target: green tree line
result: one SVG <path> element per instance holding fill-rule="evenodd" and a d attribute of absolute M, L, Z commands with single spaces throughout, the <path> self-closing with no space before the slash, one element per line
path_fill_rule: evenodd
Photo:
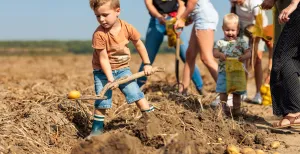
<path fill-rule="evenodd" d="M 25 54 L 33 55 L 38 55 L 43 54 L 41 55 L 50 54 L 65 54 L 69 53 L 76 54 L 89 54 L 93 52 L 93 48 L 91 46 L 91 40 L 79 41 L 73 40 L 75 41 L 64 41 L 50 40 L 47 40 L 43 41 L 0 41 L 0 54 L 3 55 L 27 55 Z M 165 53 L 172 52 L 175 50 L 172 48 L 168 47 L 166 40 L 165 42 L 163 42 L 160 49 L 160 53 Z M 132 53 L 136 53 L 136 51 L 132 43 L 131 42 L 128 46 L 132 52 Z"/>

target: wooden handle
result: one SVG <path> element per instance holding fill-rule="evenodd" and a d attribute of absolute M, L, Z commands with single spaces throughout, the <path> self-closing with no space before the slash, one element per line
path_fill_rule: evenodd
<path fill-rule="evenodd" d="M 104 96 L 107 91 L 108 90 L 112 88 L 116 85 L 118 85 L 126 83 L 130 81 L 134 80 L 143 76 L 145 76 L 145 75 L 144 71 L 142 71 L 137 73 L 130 75 L 132 76 L 125 76 L 116 80 L 113 82 L 105 85 L 101 92 L 100 92 L 98 96 L 101 98 L 104 98 Z M 156 72 L 164 72 L 164 68 L 158 67 L 153 67 L 152 70 L 152 74 L 154 74 Z"/>
<path fill-rule="evenodd" d="M 181 41 L 180 43 L 180 37 L 177 37 L 176 42 L 176 60 L 179 60 L 180 54 L 180 45 Z"/>

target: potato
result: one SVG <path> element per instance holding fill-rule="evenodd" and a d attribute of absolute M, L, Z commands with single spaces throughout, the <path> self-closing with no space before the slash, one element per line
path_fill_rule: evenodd
<path fill-rule="evenodd" d="M 256 154 L 264 154 L 266 153 L 262 150 L 256 150 Z"/>
<path fill-rule="evenodd" d="M 222 138 L 218 138 L 218 142 L 222 142 Z"/>
<path fill-rule="evenodd" d="M 279 141 L 275 141 L 271 143 L 271 148 L 276 149 L 280 146 L 280 142 Z"/>
<path fill-rule="evenodd" d="M 244 148 L 241 150 L 241 152 L 243 154 L 256 154 L 254 150 L 252 148 L 248 147 Z"/>
<path fill-rule="evenodd" d="M 162 96 L 163 94 L 163 93 L 159 91 L 156 93 L 158 96 Z"/>
<path fill-rule="evenodd" d="M 234 145 L 229 145 L 227 148 L 227 150 L 228 154 L 239 154 L 240 152 L 239 148 Z"/>
<path fill-rule="evenodd" d="M 73 90 L 69 92 L 68 97 L 70 99 L 75 99 L 80 98 L 80 92 L 75 90 Z"/>

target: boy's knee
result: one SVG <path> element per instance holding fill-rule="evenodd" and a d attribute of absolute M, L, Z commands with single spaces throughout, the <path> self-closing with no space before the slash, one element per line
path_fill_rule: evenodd
<path fill-rule="evenodd" d="M 101 115 L 105 115 L 106 111 L 106 109 L 99 108 L 95 108 L 94 113 L 94 114 Z"/>

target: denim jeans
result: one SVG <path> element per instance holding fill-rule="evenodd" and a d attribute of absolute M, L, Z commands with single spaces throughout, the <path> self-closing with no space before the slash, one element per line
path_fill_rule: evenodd
<path fill-rule="evenodd" d="M 146 48 L 148 53 L 151 64 L 153 63 L 158 52 L 161 44 L 166 33 L 166 31 L 165 26 L 163 30 L 162 29 L 162 25 L 160 25 L 156 18 L 152 17 L 151 17 L 146 36 L 145 45 Z M 187 61 L 186 60 L 186 53 L 188 46 L 188 39 L 185 35 L 184 31 L 182 32 L 180 36 L 182 42 L 184 43 L 180 45 L 180 56 L 183 62 Z M 197 66 L 196 65 L 194 72 L 192 76 L 192 79 L 197 89 L 202 89 L 203 85 L 203 83 L 201 75 L 199 70 Z M 137 80 L 138 85 L 140 86 L 144 85 L 147 79 L 147 77 L 142 77 Z M 143 64 L 141 64 L 139 71 L 143 71 Z"/>
<path fill-rule="evenodd" d="M 119 88 L 125 96 L 127 103 L 130 104 L 143 98 L 144 98 L 144 95 L 137 84 L 135 80 L 122 84 L 119 85 Z M 95 91 L 97 95 L 98 95 L 103 88 L 107 83 L 107 78 L 103 71 L 101 70 L 95 70 L 93 71 L 94 77 L 94 81 Z M 108 90 L 104 95 L 108 98 L 104 100 L 96 100 L 94 106 L 98 109 L 104 109 L 111 108 L 112 106 L 112 90 Z M 132 74 L 129 67 L 128 67 L 116 70 L 112 70 L 112 72 L 114 79 L 118 79 L 125 76 L 129 76 L 132 75 Z"/>

